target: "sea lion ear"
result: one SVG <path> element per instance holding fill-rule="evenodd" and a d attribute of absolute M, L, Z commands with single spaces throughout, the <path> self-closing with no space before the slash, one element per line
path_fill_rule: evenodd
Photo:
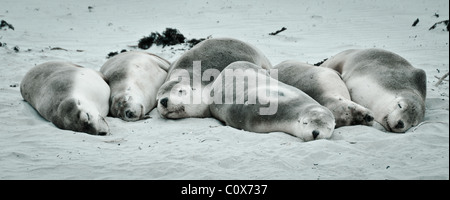
<path fill-rule="evenodd" d="M 71 123 L 71 119 L 73 119 L 69 116 L 74 116 L 78 114 L 76 111 L 78 111 L 78 100 L 77 100 L 73 98 L 69 98 L 62 101 L 59 105 L 57 109 L 58 116 L 57 119 L 54 119 L 55 122 L 58 127 L 66 127 L 70 125 Z"/>

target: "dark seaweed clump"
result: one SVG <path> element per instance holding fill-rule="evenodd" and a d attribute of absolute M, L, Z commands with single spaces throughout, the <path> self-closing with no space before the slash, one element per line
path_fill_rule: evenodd
<path fill-rule="evenodd" d="M 327 58 L 322 61 L 315 64 L 313 65 L 316 66 L 320 66 L 321 65 L 329 59 Z"/>
<path fill-rule="evenodd" d="M 196 38 L 189 40 L 185 43 L 188 43 L 190 48 L 191 48 L 201 42 L 205 40 L 206 40 L 206 38 L 194 39 Z"/>
<path fill-rule="evenodd" d="M 108 59 L 117 55 L 120 53 L 126 52 L 128 51 L 124 49 L 119 52 L 118 51 L 114 52 L 110 52 L 107 56 Z"/>
<path fill-rule="evenodd" d="M 149 49 L 153 44 L 156 40 L 157 36 L 157 33 L 150 33 L 152 34 L 147 37 L 145 37 L 139 40 L 138 47 L 141 49 Z"/>
<path fill-rule="evenodd" d="M 160 36 L 156 39 L 155 43 L 158 45 L 162 45 L 163 47 L 167 46 L 171 46 L 184 43 L 186 39 L 184 35 L 179 32 L 179 30 L 170 28 L 167 28 L 163 33 L 163 35 L 157 35 Z"/>
<path fill-rule="evenodd" d="M 193 39 L 187 40 L 185 36 L 178 30 L 173 28 L 166 28 L 166 30 L 161 34 L 157 32 L 152 32 L 150 35 L 143 38 L 139 40 L 138 47 L 141 49 L 148 49 L 153 45 L 161 46 L 165 47 L 168 46 L 172 46 L 180 44 L 188 44 L 191 48 L 200 42 L 204 40 L 205 40 L 205 38 L 197 39 Z"/>
<path fill-rule="evenodd" d="M 161 34 L 157 32 L 153 32 L 147 37 L 145 37 L 139 40 L 138 47 L 142 49 L 147 49 L 151 47 L 154 44 L 165 47 L 167 46 L 171 46 L 184 43 L 186 39 L 184 35 L 179 32 L 179 30 L 171 28 L 166 28 L 166 30 Z"/>

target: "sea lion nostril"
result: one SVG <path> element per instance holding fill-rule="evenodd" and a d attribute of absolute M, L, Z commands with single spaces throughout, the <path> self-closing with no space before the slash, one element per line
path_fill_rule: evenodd
<path fill-rule="evenodd" d="M 160 102 L 165 108 L 167 108 L 168 100 L 167 96 L 166 98 L 161 99 Z"/>
<path fill-rule="evenodd" d="M 312 133 L 314 139 L 315 139 L 319 136 L 320 132 L 321 131 L 316 130 L 315 129 Z"/>
<path fill-rule="evenodd" d="M 397 129 L 401 129 L 405 127 L 404 124 L 405 123 L 401 120 L 399 120 L 397 125 L 394 127 Z"/>
<path fill-rule="evenodd" d="M 125 112 L 125 114 L 127 118 L 131 118 L 135 117 L 134 113 L 128 110 Z"/>
<path fill-rule="evenodd" d="M 368 114 L 364 117 L 364 120 L 367 122 L 372 122 L 374 119 L 374 117 Z"/>

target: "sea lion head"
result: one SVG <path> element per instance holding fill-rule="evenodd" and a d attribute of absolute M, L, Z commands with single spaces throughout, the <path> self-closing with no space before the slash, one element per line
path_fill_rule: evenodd
<path fill-rule="evenodd" d="M 193 95 L 200 95 L 202 94 L 196 94 L 198 90 L 201 91 L 201 86 L 196 87 L 192 87 L 190 84 L 186 84 L 177 80 L 171 80 L 162 85 L 158 92 L 157 97 L 157 108 L 161 116 L 165 118 L 172 119 L 177 119 L 191 117 L 200 117 L 205 116 L 205 113 L 208 109 L 207 105 L 201 102 L 193 102 Z"/>
<path fill-rule="evenodd" d="M 145 118 L 145 109 L 144 104 L 139 101 L 137 96 L 133 96 L 129 94 L 119 94 L 112 97 L 111 104 L 110 112 L 114 117 L 118 117 L 126 121 L 136 121 Z"/>
<path fill-rule="evenodd" d="M 304 140 L 305 141 L 309 141 L 321 139 L 327 139 L 331 137 L 333 132 L 335 128 L 335 120 L 333 115 L 330 110 L 325 107 L 319 105 L 310 106 L 306 108 L 301 112 L 298 120 L 296 126 L 296 136 Z"/>
<path fill-rule="evenodd" d="M 89 103 L 73 98 L 64 100 L 59 106 L 58 109 L 58 119 L 56 119 L 57 123 L 54 124 L 60 128 L 67 129 L 75 131 L 88 133 L 94 135 L 102 135 L 100 136 L 108 135 L 110 132 L 109 127 L 104 117 L 100 115 L 98 111 L 93 107 L 95 106 L 90 106 Z"/>
<path fill-rule="evenodd" d="M 412 127 L 416 126 L 423 120 L 425 112 L 425 106 L 423 102 L 418 95 L 414 95 L 408 94 L 410 95 L 403 95 L 397 98 L 388 105 L 388 106 L 391 111 L 383 118 L 383 122 L 381 123 L 387 131 L 398 133 L 404 133 Z"/>

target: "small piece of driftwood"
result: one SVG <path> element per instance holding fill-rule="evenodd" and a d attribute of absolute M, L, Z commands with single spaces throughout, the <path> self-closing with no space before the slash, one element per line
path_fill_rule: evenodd
<path fill-rule="evenodd" d="M 436 87 L 440 85 L 449 75 L 449 72 L 447 72 L 443 77 L 439 78 L 438 82 L 435 84 Z"/>
<path fill-rule="evenodd" d="M 270 33 L 268 34 L 274 36 L 282 32 L 287 30 L 287 28 L 283 27 L 283 28 L 275 32 Z"/>

